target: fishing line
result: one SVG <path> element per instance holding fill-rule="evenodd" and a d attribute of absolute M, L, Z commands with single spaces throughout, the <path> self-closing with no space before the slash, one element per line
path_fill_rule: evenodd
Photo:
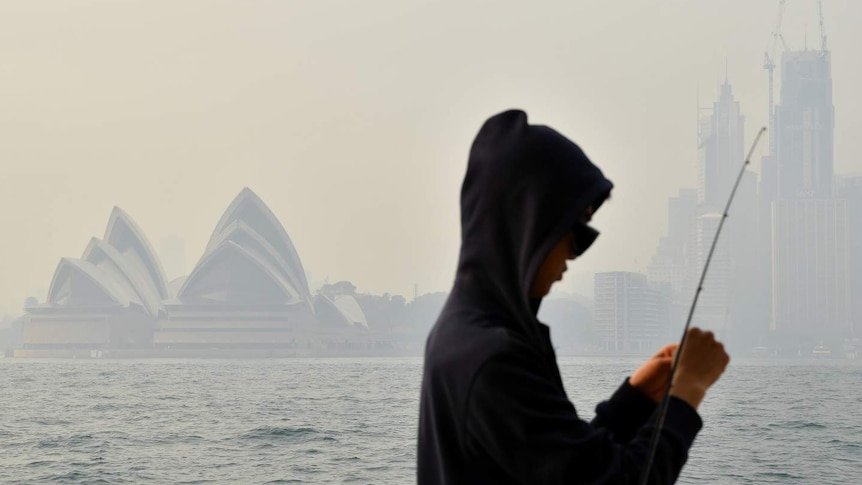
<path fill-rule="evenodd" d="M 686 338 L 706 275 L 725 221 L 728 216 L 730 207 L 746 169 L 750 162 L 751 157 L 760 139 L 766 128 L 762 127 L 758 132 L 755 138 L 736 179 L 722 215 L 705 262 L 681 338 L 673 360 L 665 390 L 659 407 L 656 427 L 653 432 L 648 458 L 641 479 L 641 485 L 648 485 L 649 475 L 655 456 L 661 432 L 665 421 L 673 378 L 677 369 L 683 350 Z"/>

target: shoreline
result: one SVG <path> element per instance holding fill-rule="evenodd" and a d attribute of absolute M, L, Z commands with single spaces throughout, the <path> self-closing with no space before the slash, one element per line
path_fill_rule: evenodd
<path fill-rule="evenodd" d="M 260 360 L 271 359 L 371 358 L 423 358 L 423 353 L 416 349 L 410 349 L 383 351 L 372 351 L 335 349 L 331 350 L 318 349 L 146 349 L 17 349 L 0 353 L 0 359 L 17 360 L 160 360 L 195 359 L 205 360 L 234 359 Z M 738 355 L 734 358 L 744 362 L 775 362 L 779 361 L 798 362 L 862 362 L 862 359 L 840 355 L 826 356 L 739 355 Z M 649 358 L 649 353 L 558 352 L 557 358 L 639 359 Z"/>

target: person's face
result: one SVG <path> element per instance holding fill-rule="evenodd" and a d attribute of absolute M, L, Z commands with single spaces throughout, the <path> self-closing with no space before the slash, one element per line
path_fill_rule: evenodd
<path fill-rule="evenodd" d="M 541 298 L 547 295 L 550 291 L 552 285 L 557 281 L 562 279 L 563 274 L 567 269 L 567 261 L 575 259 L 576 256 L 571 252 L 572 244 L 572 235 L 570 231 L 554 246 L 540 267 L 535 277 L 531 287 L 530 296 L 533 298 Z M 593 207 L 589 206 L 583 215 L 579 218 L 579 222 L 586 223 L 590 221 L 593 214 Z"/>

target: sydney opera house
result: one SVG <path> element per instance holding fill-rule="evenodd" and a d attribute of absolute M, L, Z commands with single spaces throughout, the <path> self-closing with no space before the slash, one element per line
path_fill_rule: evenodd
<path fill-rule="evenodd" d="M 80 259 L 62 258 L 53 275 L 46 302 L 28 306 L 29 319 L 23 327 L 23 346 L 13 354 L 20 357 L 182 356 L 324 355 L 374 350 L 375 345 L 386 345 L 369 330 L 363 311 L 354 298 L 347 296 L 332 298 L 312 295 L 300 257 L 282 224 L 256 194 L 246 187 L 232 202 L 217 223 L 204 252 L 189 275 L 168 282 L 156 253 L 140 228 L 127 213 L 116 207 L 110 215 L 103 239 L 92 238 Z"/>

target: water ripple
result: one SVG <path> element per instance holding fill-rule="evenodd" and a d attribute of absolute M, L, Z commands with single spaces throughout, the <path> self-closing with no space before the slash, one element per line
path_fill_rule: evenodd
<path fill-rule="evenodd" d="M 340 359 L 121 361 L 0 361 L 0 406 L 5 420 L 0 432 L 0 484 L 57 483 L 81 484 L 159 483 L 357 483 L 402 484 L 415 482 L 415 434 L 422 363 L 420 359 Z M 862 472 L 862 389 L 859 385 L 862 366 L 837 364 L 734 363 L 700 408 L 706 425 L 696 442 L 679 483 L 808 483 L 829 484 L 858 483 Z M 567 388 L 580 413 L 587 417 L 598 401 L 610 395 L 638 361 L 570 358 L 559 360 Z"/>

